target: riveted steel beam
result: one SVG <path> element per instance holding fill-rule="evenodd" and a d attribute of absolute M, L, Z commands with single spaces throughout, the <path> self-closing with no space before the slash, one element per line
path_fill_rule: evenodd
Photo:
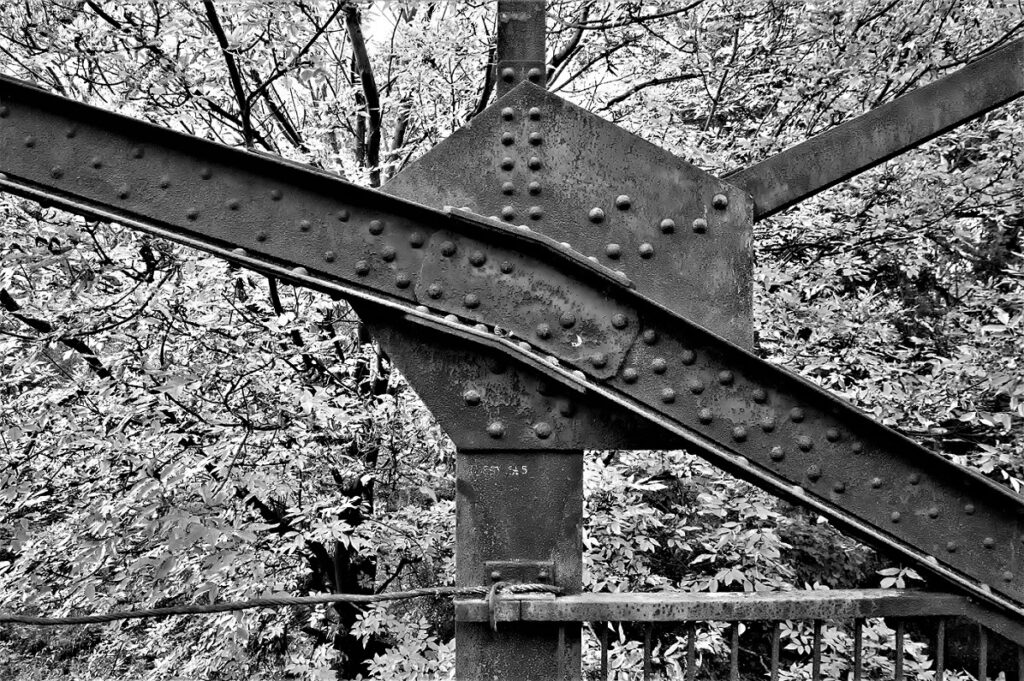
<path fill-rule="evenodd" d="M 637 293 L 627 279 L 536 233 L 457 211 L 441 212 L 351 185 L 331 176 L 177 134 L 76 103 L 3 79 L 0 87 L 0 189 L 44 200 L 80 213 L 116 220 L 265 270 L 288 272 L 296 282 L 343 294 L 459 338 L 496 349 L 533 370 L 623 410 L 688 443 L 717 464 L 782 497 L 803 503 L 865 540 L 898 553 L 921 568 L 1018 617 L 1024 614 L 1024 506 L 1016 495 L 889 430 L 813 384 L 768 363 Z M 710 210 L 724 213 L 737 193 L 714 195 Z"/>
<path fill-rule="evenodd" d="M 1019 39 L 951 74 L 767 159 L 751 167 L 726 176 L 727 180 L 749 192 L 754 198 L 754 220 L 761 220 L 792 206 L 807 198 L 1011 101 L 1024 94 L 1024 39 Z"/>

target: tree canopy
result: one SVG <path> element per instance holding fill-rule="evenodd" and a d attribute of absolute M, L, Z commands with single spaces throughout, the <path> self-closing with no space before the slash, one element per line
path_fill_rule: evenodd
<path fill-rule="evenodd" d="M 362 593 L 454 582 L 454 447 L 346 304 L 234 267 L 180 245 L 0 194 L 0 609 L 63 614 L 280 594 Z M 1019 492 L 1024 473 L 1024 107 L 1017 101 L 754 227 L 756 352 L 835 392 L 891 427 Z M 0 4 L 0 70 L 64 95 L 205 138 L 284 156 L 377 187 L 493 102 L 494 4 L 315 0 L 24 0 Z M 940 0 L 697 0 L 689 3 L 553 0 L 548 3 L 548 88 L 719 176 L 737 170 L 925 84 L 1024 33 L 1024 5 Z M 588 453 L 586 464 L 585 588 L 593 590 L 745 590 L 903 585 L 918 575 L 838 534 L 828 523 L 726 476 L 688 452 Z M 181 618 L 52 631 L 0 626 L 0 676 L 15 678 L 426 678 L 451 674 L 454 659 L 451 605 L 440 600 L 362 609 L 340 606 Z M 806 675 L 808 631 L 797 624 L 784 630 L 789 678 Z M 724 645 L 720 629 L 703 624 L 697 640 L 704 670 L 714 670 Z M 658 667 L 670 675 L 686 654 L 669 631 L 656 649 Z M 624 670 L 640 656 L 636 637 L 613 650 L 613 667 Z M 930 665 L 924 645 L 912 643 L 913 672 Z M 847 662 L 840 654 L 826 656 L 826 672 L 836 679 Z M 850 632 L 830 628 L 829 652 L 840 651 Z"/>

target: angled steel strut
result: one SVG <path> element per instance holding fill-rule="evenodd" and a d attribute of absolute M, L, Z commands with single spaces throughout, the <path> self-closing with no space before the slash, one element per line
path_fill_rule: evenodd
<path fill-rule="evenodd" d="M 545 237 L 459 210 L 437 211 L 354 185 L 323 173 L 194 138 L 97 109 L 3 78 L 0 92 L 0 189 L 93 217 L 119 222 L 321 290 L 341 294 L 373 308 L 382 319 L 400 319 L 419 325 L 427 337 L 458 340 L 555 385 L 562 395 L 639 417 L 674 441 L 683 440 L 724 468 L 784 498 L 808 505 L 859 537 L 888 548 L 982 600 L 1018 617 L 1024 616 L 1024 505 L 1019 497 L 882 426 L 822 389 L 762 360 L 637 292 L 626 278 Z M 706 229 L 726 228 L 732 218 L 750 209 L 748 196 L 723 183 L 706 199 Z M 572 409 L 553 419 L 524 425 L 492 421 L 481 436 L 498 442 L 515 431 L 528 432 L 540 446 L 572 426 Z M 463 396 L 467 410 L 487 410 L 500 397 L 467 388 Z"/>

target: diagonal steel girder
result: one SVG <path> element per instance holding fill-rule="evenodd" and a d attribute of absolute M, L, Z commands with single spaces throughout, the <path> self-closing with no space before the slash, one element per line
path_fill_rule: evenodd
<path fill-rule="evenodd" d="M 0 88 L 0 190 L 156 234 L 248 266 L 374 306 L 381 315 L 417 325 L 423 333 L 491 353 L 574 394 L 643 419 L 672 438 L 684 440 L 715 463 L 777 495 L 812 508 L 856 536 L 898 553 L 918 566 L 1015 617 L 1024 617 L 1024 503 L 1008 490 L 917 445 L 807 381 L 762 360 L 635 292 L 627 279 L 542 236 L 457 210 L 439 211 L 347 183 L 328 174 L 187 136 L 88 106 L 3 78 Z M 466 395 L 467 410 L 486 402 L 491 395 Z M 535 430 L 539 445 L 562 423 Z M 505 432 L 499 423 L 486 434 L 500 440 Z M 717 207 L 723 209 L 739 190 L 729 190 Z M 499 325 L 511 335 L 494 333 Z"/>
<path fill-rule="evenodd" d="M 728 181 L 747 191 L 754 199 L 754 221 L 767 218 L 895 156 L 1024 95 L 1024 39 L 1018 39 L 948 75 L 769 158 L 751 167 L 725 176 Z"/>

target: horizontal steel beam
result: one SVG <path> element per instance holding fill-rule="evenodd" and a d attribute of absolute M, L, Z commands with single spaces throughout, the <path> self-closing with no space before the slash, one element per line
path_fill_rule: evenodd
<path fill-rule="evenodd" d="M 1024 95 L 1024 38 L 1005 46 L 953 73 L 767 159 L 749 168 L 727 175 L 725 179 L 750 193 L 755 203 L 754 220 L 761 220 L 790 207 L 809 197 Z"/>
<path fill-rule="evenodd" d="M 0 189 L 172 239 L 253 268 L 284 274 L 299 284 L 349 297 L 473 347 L 486 347 L 554 383 L 567 395 L 577 393 L 638 417 L 666 434 L 669 447 L 682 441 L 719 466 L 775 494 L 829 517 L 837 526 L 1018 617 L 1024 617 L 1024 503 L 1012 492 L 915 444 L 806 380 L 764 361 L 636 292 L 627 279 L 544 236 L 460 211 L 438 211 L 352 185 L 330 175 L 186 136 L 81 104 L 0 77 L 0 174 Z M 573 425 L 575 410 L 559 406 L 547 421 L 522 413 L 513 425 L 488 417 L 506 401 L 505 395 L 470 384 L 458 387 L 466 410 L 486 414 L 485 437 L 501 442 L 513 432 L 532 438 L 537 448 Z M 731 196 L 723 193 L 707 208 L 713 221 L 725 212 Z"/>
<path fill-rule="evenodd" d="M 861 618 L 967 617 L 974 620 L 1013 641 L 1024 645 L 1024 624 L 982 607 L 962 595 L 906 590 L 876 589 L 734 593 L 690 593 L 686 592 L 624 593 L 589 593 L 559 597 L 548 595 L 525 595 L 497 599 L 494 608 L 494 619 L 503 622 L 649 622 L 653 623 L 805 620 L 851 620 Z M 487 622 L 491 614 L 489 604 L 484 598 L 455 601 L 456 621 Z"/>

